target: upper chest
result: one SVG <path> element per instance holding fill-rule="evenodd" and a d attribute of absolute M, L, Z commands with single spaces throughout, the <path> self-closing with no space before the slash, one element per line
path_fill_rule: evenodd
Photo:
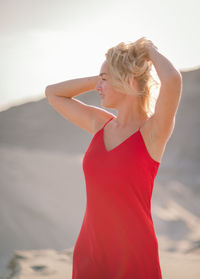
<path fill-rule="evenodd" d="M 141 136 L 147 152 L 152 159 L 158 162 L 161 162 L 162 157 L 165 147 L 165 145 L 157 139 L 157 140 L 152 138 L 150 128 L 148 125 L 144 124 L 142 127 L 134 128 L 135 129 L 129 128 L 128 128 L 121 130 L 117 130 L 112 128 L 111 126 L 107 125 L 102 129 L 102 139 L 104 147 L 107 152 L 107 153 L 111 153 L 127 142 L 133 137 L 140 133 Z"/>

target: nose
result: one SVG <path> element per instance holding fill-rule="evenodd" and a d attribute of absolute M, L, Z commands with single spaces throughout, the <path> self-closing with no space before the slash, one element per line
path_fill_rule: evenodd
<path fill-rule="evenodd" d="M 101 91 L 100 81 L 98 81 L 95 87 L 95 88 L 97 91 Z"/>

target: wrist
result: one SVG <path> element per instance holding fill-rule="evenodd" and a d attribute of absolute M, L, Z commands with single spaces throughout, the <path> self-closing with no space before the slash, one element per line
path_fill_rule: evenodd
<path fill-rule="evenodd" d="M 158 50 L 155 48 L 150 48 L 148 53 L 150 61 L 151 59 L 152 61 L 157 54 L 158 54 Z"/>

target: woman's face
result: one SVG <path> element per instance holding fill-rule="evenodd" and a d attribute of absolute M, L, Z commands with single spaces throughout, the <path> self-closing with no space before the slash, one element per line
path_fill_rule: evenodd
<path fill-rule="evenodd" d="M 105 60 L 101 67 L 100 73 L 99 75 L 99 79 L 96 85 L 96 87 L 95 89 L 100 92 L 101 99 L 102 103 L 103 106 L 109 108 L 114 108 L 118 107 L 118 104 L 125 98 L 125 94 L 119 92 L 114 89 L 112 85 L 110 77 L 108 73 L 107 65 L 107 61 Z"/>

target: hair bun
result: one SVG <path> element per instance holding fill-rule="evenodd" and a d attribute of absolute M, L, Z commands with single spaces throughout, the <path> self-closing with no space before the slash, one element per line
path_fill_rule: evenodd
<path fill-rule="evenodd" d="M 143 111 L 148 112 L 150 111 L 150 100 L 151 98 L 150 89 L 154 84 L 157 86 L 155 81 L 151 73 L 152 65 L 152 61 L 148 59 L 148 52 L 147 43 L 149 46 L 150 41 L 145 37 L 143 37 L 134 42 L 122 42 L 115 46 L 108 49 L 105 55 L 108 65 L 108 71 L 111 78 L 112 83 L 116 91 L 132 95 L 133 94 L 140 96 L 140 104 Z M 135 90 L 132 80 L 136 79 L 139 89 Z"/>

